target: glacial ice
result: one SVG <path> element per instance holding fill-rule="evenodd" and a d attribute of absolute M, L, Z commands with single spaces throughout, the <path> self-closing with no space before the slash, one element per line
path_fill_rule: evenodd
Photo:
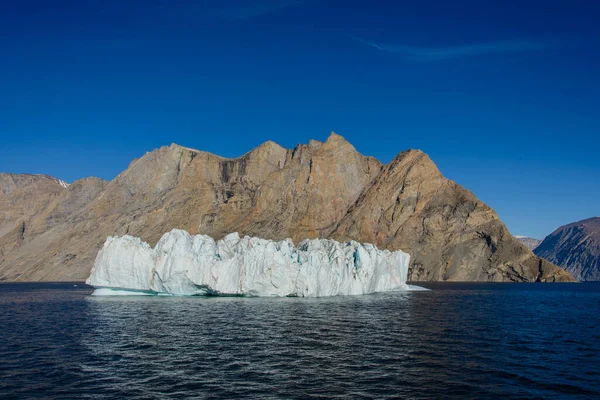
<path fill-rule="evenodd" d="M 138 238 L 130 236 L 109 237 L 99 252 L 87 283 L 95 288 L 94 295 L 115 295 L 134 294 L 278 296 L 311 297 L 364 294 L 397 290 L 415 290 L 406 284 L 409 261 L 409 255 L 401 251 L 378 250 L 373 244 L 360 244 L 354 241 L 343 243 L 327 239 L 308 239 L 301 242 L 296 248 L 289 238 L 278 242 L 247 236 L 242 238 L 236 233 L 232 233 L 217 241 L 206 235 L 191 235 L 185 231 L 176 229 L 163 235 L 154 249 Z"/>

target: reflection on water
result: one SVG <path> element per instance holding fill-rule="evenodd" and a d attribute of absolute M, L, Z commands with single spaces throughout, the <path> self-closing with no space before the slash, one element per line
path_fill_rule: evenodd
<path fill-rule="evenodd" d="M 86 398 L 228 398 L 378 398 L 395 396 L 417 398 L 537 397 L 594 396 L 600 394 L 597 379 L 600 349 L 598 333 L 600 302 L 600 287 L 581 285 L 433 285 L 433 291 L 312 299 L 285 298 L 89 297 L 90 289 L 65 285 L 4 285 L 0 285 L 0 358 L 3 362 L 0 393 L 19 397 L 40 396 L 60 398 L 76 395 Z"/>
<path fill-rule="evenodd" d="M 172 394 L 193 389 L 228 398 L 251 394 L 277 393 L 284 398 L 300 394 L 299 388 L 319 390 L 326 389 L 328 396 L 345 393 L 358 382 L 379 382 L 386 386 L 387 374 L 393 373 L 395 361 L 408 358 L 405 339 L 412 336 L 410 324 L 404 323 L 410 319 L 409 294 L 401 294 L 393 296 L 393 306 L 398 308 L 393 319 L 384 318 L 377 310 L 383 299 L 379 297 L 313 299 L 210 298 L 87 298 L 88 311 L 94 316 L 91 328 L 82 334 L 82 342 L 101 363 L 111 360 L 104 378 L 128 383 L 129 389 L 142 395 L 145 390 L 155 390 L 159 385 Z M 96 371 L 100 365 L 92 363 L 83 367 Z M 389 364 L 391 368 L 375 368 L 379 364 Z M 390 352 L 390 346 L 396 347 L 396 351 Z"/>

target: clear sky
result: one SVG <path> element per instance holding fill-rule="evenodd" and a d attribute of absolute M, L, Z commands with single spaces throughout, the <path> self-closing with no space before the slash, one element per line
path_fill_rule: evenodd
<path fill-rule="evenodd" d="M 405 148 L 419 148 L 428 153 L 447 177 L 461 183 L 494 208 L 513 233 L 541 238 L 562 224 L 600 214 L 600 1 L 448 1 L 300 0 L 204 1 L 22 0 L 1 2 L 0 16 L 0 171 L 19 173 L 46 173 L 70 182 L 91 175 L 111 180 L 133 160 L 158 146 L 176 143 L 234 158 L 269 139 L 289 148 L 313 138 L 324 140 L 332 130 L 344 136 L 361 152 L 387 162 Z"/>

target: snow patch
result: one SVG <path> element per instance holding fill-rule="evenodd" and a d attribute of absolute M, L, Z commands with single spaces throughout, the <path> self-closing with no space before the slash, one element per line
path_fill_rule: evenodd
<path fill-rule="evenodd" d="M 71 185 L 69 184 L 68 183 L 64 181 L 59 179 L 55 179 L 55 182 L 62 186 L 62 187 L 67 188 Z"/>
<path fill-rule="evenodd" d="M 64 181 L 53 177 L 45 174 L 30 174 L 34 176 L 39 176 L 48 178 L 62 186 L 62 187 L 67 188 L 71 185 Z"/>
<path fill-rule="evenodd" d="M 218 241 L 206 235 L 193 235 L 181 230 L 174 230 L 163 235 L 154 249 L 138 238 L 130 236 L 109 237 L 98 254 L 90 276 L 86 282 L 96 288 L 94 295 L 142 294 L 268 296 L 314 297 L 342 295 L 355 295 L 398 290 L 417 290 L 418 287 L 410 287 L 406 284 L 409 261 L 409 255 L 401 251 L 378 250 L 373 244 L 360 244 L 354 241 L 343 243 L 327 239 L 305 239 L 296 248 L 290 238 L 277 242 L 248 236 L 241 238 L 237 233 L 233 233 Z"/>

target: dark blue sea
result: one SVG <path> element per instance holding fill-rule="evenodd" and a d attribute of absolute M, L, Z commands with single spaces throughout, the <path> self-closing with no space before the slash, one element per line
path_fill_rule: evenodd
<path fill-rule="evenodd" d="M 80 283 L 40 284 L 16 284 L 0 283 L 0 398 L 93 399 L 152 399 L 185 398 L 236 399 L 240 398 L 283 399 L 339 398 L 352 399 L 409 398 L 413 399 L 468 398 L 600 398 L 600 284 L 425 284 L 431 291 L 313 299 L 291 298 L 226 298 L 136 297 L 104 298 L 90 297 L 91 289 Z"/>

